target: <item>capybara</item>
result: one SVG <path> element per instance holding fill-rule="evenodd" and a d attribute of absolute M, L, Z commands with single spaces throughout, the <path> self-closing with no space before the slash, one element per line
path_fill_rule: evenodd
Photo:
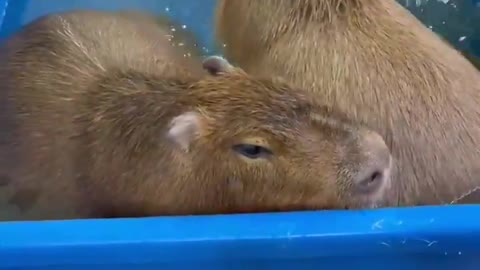
<path fill-rule="evenodd" d="M 307 91 L 294 90 L 280 79 L 251 76 L 219 57 L 211 56 L 204 60 L 187 58 L 168 42 L 163 29 L 156 24 L 109 12 L 91 11 L 74 11 L 48 15 L 30 23 L 8 41 L 1 51 L 0 79 L 4 95 L 8 96 L 6 114 L 9 125 L 8 150 L 0 154 L 12 162 L 0 172 L 8 180 L 2 187 L 8 196 L 7 202 L 16 207 L 18 215 L 1 217 L 11 220 L 123 217 L 162 215 L 205 214 L 337 208 L 369 208 L 382 198 L 387 185 L 392 161 L 387 145 L 378 134 L 347 119 L 342 113 L 325 106 L 313 105 Z"/>
<path fill-rule="evenodd" d="M 393 0 L 219 0 L 216 17 L 216 34 L 219 41 L 226 44 L 224 53 L 227 59 L 249 74 L 279 76 L 284 77 L 288 83 L 314 93 L 316 99 L 345 113 L 353 121 L 365 125 L 381 134 L 391 150 L 395 165 L 392 171 L 392 186 L 384 206 L 422 205 L 450 203 L 475 189 L 480 183 L 480 73 L 462 55 L 420 22 L 409 11 Z M 471 200 L 462 200 L 466 203 L 479 203 L 473 196 Z"/>

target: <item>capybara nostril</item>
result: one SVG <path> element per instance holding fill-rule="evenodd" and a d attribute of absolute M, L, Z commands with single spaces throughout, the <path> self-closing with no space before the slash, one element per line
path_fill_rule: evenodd
<path fill-rule="evenodd" d="M 353 179 L 355 190 L 360 193 L 369 193 L 376 192 L 382 188 L 390 180 L 391 160 L 391 156 L 389 148 L 386 145 L 382 137 L 377 133 L 369 131 L 364 131 L 359 141 L 360 151 L 362 158 L 359 163 L 359 167 L 356 174 Z"/>
<path fill-rule="evenodd" d="M 356 188 L 357 191 L 363 193 L 368 193 L 377 191 L 380 187 L 382 187 L 385 181 L 385 177 L 386 173 L 384 170 L 378 170 L 374 167 L 372 172 L 368 171 L 366 175 L 360 174 L 360 177 L 358 177 L 354 180 Z"/>

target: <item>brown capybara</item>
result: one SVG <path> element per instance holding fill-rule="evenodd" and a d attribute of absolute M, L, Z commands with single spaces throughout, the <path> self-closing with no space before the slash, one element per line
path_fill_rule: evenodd
<path fill-rule="evenodd" d="M 480 182 L 480 74 L 463 56 L 425 26 L 403 7 L 393 0 L 220 0 L 217 7 L 216 24 L 217 39 L 226 44 L 224 56 L 250 74 L 282 76 L 292 85 L 311 91 L 323 103 L 345 112 L 349 119 L 366 125 L 380 133 L 391 150 L 395 165 L 392 171 L 392 187 L 384 205 L 394 206 L 450 203 L 476 189 Z M 476 203 L 480 202 L 473 198 L 462 202 Z"/>
<path fill-rule="evenodd" d="M 11 162 L 0 174 L 9 179 L 2 187 L 7 198 L 6 204 L 15 205 L 17 212 L 2 215 L 2 219 L 21 220 L 224 213 L 341 208 L 369 208 L 381 199 L 388 184 L 391 159 L 389 151 L 381 137 L 368 129 L 350 123 L 342 114 L 327 107 L 312 105 L 308 93 L 295 90 L 279 79 L 264 79 L 250 76 L 218 57 L 209 57 L 202 62 L 191 58 L 186 59 L 165 41 L 164 31 L 156 25 L 107 12 L 77 11 L 49 15 L 34 21 L 9 40 L 0 53 L 2 64 L 0 75 L 4 93 L 8 96 L 9 150 L 0 154 Z"/>

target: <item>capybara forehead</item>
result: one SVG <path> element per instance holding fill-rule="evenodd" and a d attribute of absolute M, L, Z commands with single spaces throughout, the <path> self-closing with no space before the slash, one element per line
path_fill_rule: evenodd
<path fill-rule="evenodd" d="M 308 98 L 308 94 L 300 89 L 296 89 L 282 81 L 271 79 L 253 78 L 243 73 L 230 73 L 215 77 L 209 77 L 191 86 L 188 100 L 194 101 L 199 108 L 217 120 L 219 125 L 228 127 L 230 131 L 238 130 L 239 132 L 249 129 L 264 130 L 281 136 L 294 138 L 307 130 L 314 134 L 319 132 L 326 136 L 337 136 L 341 133 L 348 136 L 354 129 L 354 125 L 342 114 L 329 107 L 314 103 Z"/>
<path fill-rule="evenodd" d="M 210 77 L 200 81 L 192 86 L 189 92 L 190 97 L 189 100 L 193 100 L 207 109 L 218 113 L 231 112 L 241 113 L 255 116 L 267 115 L 288 116 L 294 118 L 305 114 L 311 109 L 311 105 L 304 91 L 293 89 L 287 84 L 268 79 L 257 79 L 244 74 L 226 74 L 216 77 Z"/>

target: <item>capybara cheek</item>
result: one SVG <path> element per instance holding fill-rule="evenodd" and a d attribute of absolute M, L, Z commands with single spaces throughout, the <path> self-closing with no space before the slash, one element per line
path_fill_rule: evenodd
<path fill-rule="evenodd" d="M 228 188 L 228 189 L 230 192 L 239 193 L 243 193 L 244 191 L 244 184 L 241 180 L 236 177 L 227 177 L 226 181 Z"/>

